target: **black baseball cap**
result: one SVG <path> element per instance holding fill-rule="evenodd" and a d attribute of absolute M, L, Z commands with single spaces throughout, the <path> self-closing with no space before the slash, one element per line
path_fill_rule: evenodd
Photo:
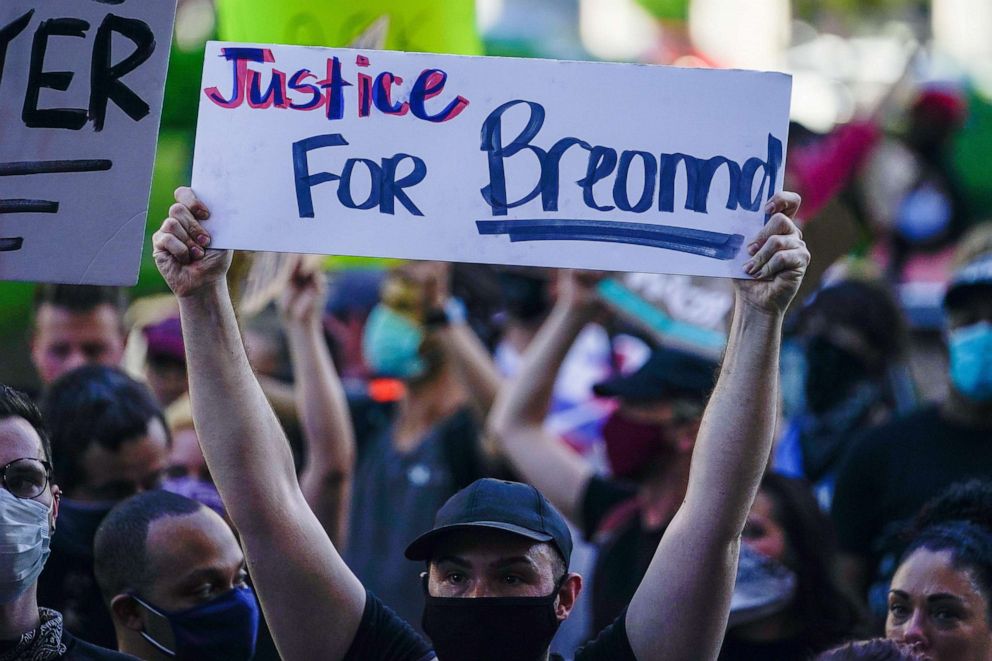
<path fill-rule="evenodd" d="M 978 256 L 958 269 L 953 275 L 946 291 L 944 301 L 945 307 L 955 307 L 959 302 L 962 294 L 967 290 L 978 287 L 992 288 L 992 252 L 987 252 Z"/>
<path fill-rule="evenodd" d="M 672 348 L 660 347 L 653 351 L 646 362 L 637 370 L 631 374 L 614 378 L 593 386 L 594 394 L 604 397 L 618 397 L 631 402 L 651 402 L 673 397 L 687 397 L 695 399 L 704 399 L 708 397 L 714 386 L 719 365 L 716 361 L 694 354 Z"/>
<path fill-rule="evenodd" d="M 437 512 L 433 529 L 416 538 L 406 549 L 405 555 L 409 560 L 428 561 L 433 557 L 435 547 L 439 539 L 451 531 L 482 528 L 502 530 L 536 541 L 550 543 L 560 552 L 567 566 L 572 552 L 572 537 L 564 518 L 535 487 L 525 484 L 488 478 L 476 481 L 453 495 Z"/>

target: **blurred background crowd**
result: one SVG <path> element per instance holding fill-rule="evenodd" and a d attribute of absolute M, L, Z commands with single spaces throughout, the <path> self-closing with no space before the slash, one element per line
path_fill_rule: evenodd
<path fill-rule="evenodd" d="M 973 537 L 988 547 L 992 526 L 990 487 L 966 480 L 992 477 L 992 176 L 992 4 L 987 0 L 690 0 L 379 0 L 345 12 L 353 3 L 326 1 L 180 0 L 149 219 L 165 218 L 173 189 L 189 180 L 203 44 L 210 38 L 345 46 L 364 36 L 377 17 L 390 16 L 384 46 L 408 50 L 778 70 L 795 77 L 785 187 L 804 196 L 799 215 L 814 264 L 790 313 L 782 359 L 782 412 L 771 466 L 749 520 L 723 659 L 790 659 L 881 631 L 899 609 L 889 589 L 896 571 L 921 548 L 987 572 L 979 589 L 988 616 L 992 585 L 992 546 L 971 557 L 947 540 Z M 725 340 L 734 299 L 728 283 L 684 276 L 618 274 L 591 281 L 542 269 L 238 254 L 231 277 L 250 358 L 291 439 L 304 491 L 328 532 L 365 585 L 414 624 L 422 611 L 419 566 L 400 557 L 405 541 L 430 528 L 435 511 L 454 491 L 487 474 L 531 481 L 564 511 L 578 533 L 572 568 L 589 576 L 592 595 L 561 631 L 555 648 L 566 654 L 614 619 L 628 601 L 684 492 L 695 434 Z M 146 253 L 140 281 L 131 291 L 0 282 L 0 381 L 38 396 L 51 431 L 56 481 L 65 492 L 52 554 L 40 584 L 39 602 L 56 608 L 89 641 L 114 647 L 114 630 L 93 576 L 92 537 L 111 506 L 134 493 L 163 486 L 225 513 L 198 447 L 188 399 L 184 348 L 177 307 Z M 559 453 L 512 442 L 527 424 L 541 425 L 594 471 L 589 483 L 570 491 L 554 484 Z M 344 433 L 323 416 L 338 393 L 352 423 Z M 516 408 L 488 417 L 500 388 L 520 389 Z"/>

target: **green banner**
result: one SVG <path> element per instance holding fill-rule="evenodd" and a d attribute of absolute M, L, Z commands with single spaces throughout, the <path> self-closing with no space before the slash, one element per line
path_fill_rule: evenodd
<path fill-rule="evenodd" d="M 330 47 L 345 47 L 365 31 L 380 17 L 389 16 L 389 25 L 385 48 L 394 50 L 474 55 L 482 54 L 481 43 L 476 29 L 474 0 L 366 0 L 362 2 L 334 0 L 217 0 L 220 36 L 222 40 Z"/>

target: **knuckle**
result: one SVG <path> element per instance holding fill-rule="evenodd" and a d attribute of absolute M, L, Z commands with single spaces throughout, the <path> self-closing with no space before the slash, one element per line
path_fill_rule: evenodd
<path fill-rule="evenodd" d="M 188 212 L 185 204 L 178 202 L 170 206 L 169 213 L 170 217 L 174 217 L 177 218 L 184 215 Z"/>

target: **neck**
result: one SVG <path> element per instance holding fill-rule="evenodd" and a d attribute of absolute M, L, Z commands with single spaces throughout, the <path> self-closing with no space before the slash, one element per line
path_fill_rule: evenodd
<path fill-rule="evenodd" d="M 943 403 L 941 411 L 945 419 L 965 427 L 977 429 L 992 429 L 992 401 L 986 402 L 977 402 L 966 397 L 957 392 L 952 386 L 948 396 Z"/>
<path fill-rule="evenodd" d="M 684 499 L 687 490 L 691 453 L 680 453 L 666 458 L 662 466 L 656 469 L 643 480 L 639 486 L 638 496 L 641 506 L 641 516 L 642 526 L 647 530 L 659 530 L 669 523 Z"/>
<path fill-rule="evenodd" d="M 40 622 L 36 593 L 37 584 L 35 583 L 19 597 L 8 603 L 0 604 L 0 640 L 15 640 L 20 638 L 23 634 L 33 630 L 39 626 Z"/>
<path fill-rule="evenodd" d="M 407 395 L 401 403 L 395 426 L 394 441 L 400 449 L 409 450 L 415 448 L 423 438 L 427 431 L 461 407 L 465 400 L 464 392 L 449 369 L 445 367 L 430 381 L 407 386 Z"/>

